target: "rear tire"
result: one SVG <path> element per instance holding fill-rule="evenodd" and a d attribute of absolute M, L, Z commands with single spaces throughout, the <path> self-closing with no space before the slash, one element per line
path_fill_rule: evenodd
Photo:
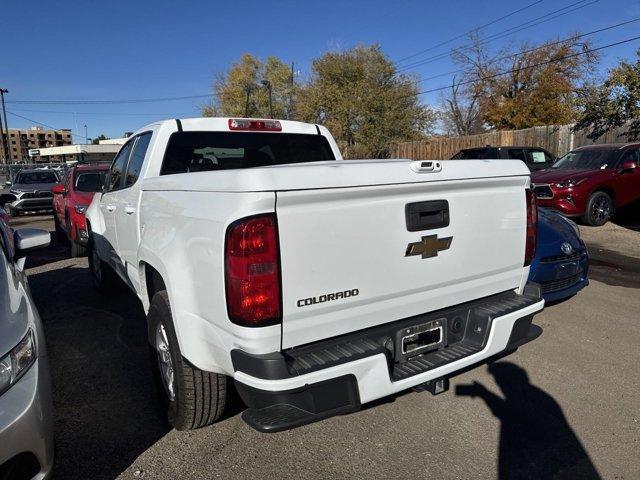
<path fill-rule="evenodd" d="M 227 384 L 227 376 L 200 370 L 188 363 L 181 354 L 174 328 L 167 291 L 162 289 L 153 296 L 147 318 L 151 331 L 150 339 L 154 344 L 151 348 L 154 373 L 162 400 L 167 410 L 168 421 L 177 430 L 192 430 L 212 424 L 222 416 L 226 404 Z"/>
<path fill-rule="evenodd" d="M 583 215 L 582 220 L 587 224 L 593 226 L 602 226 L 610 219 L 613 213 L 614 205 L 612 199 L 607 193 L 600 191 L 595 191 L 589 198 L 585 212 Z"/>
<path fill-rule="evenodd" d="M 66 221 L 67 229 L 67 234 L 70 247 L 70 254 L 72 258 L 82 257 L 86 255 L 86 248 L 75 241 L 72 237 L 72 227 L 69 220 L 69 217 L 67 217 L 67 223 Z"/>
<path fill-rule="evenodd" d="M 89 270 L 93 283 L 98 290 L 104 292 L 109 292 L 115 289 L 118 280 L 116 273 L 112 270 L 110 266 L 100 259 L 97 250 L 94 246 L 93 236 L 90 234 L 89 238 L 88 249 Z"/>
<path fill-rule="evenodd" d="M 87 253 L 87 251 L 86 247 L 78 243 L 71 239 L 70 240 L 70 254 L 72 258 L 84 257 Z"/>

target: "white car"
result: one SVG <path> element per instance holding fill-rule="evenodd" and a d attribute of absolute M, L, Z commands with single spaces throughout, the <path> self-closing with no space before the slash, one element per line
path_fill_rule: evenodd
<path fill-rule="evenodd" d="M 107 287 L 117 273 L 139 297 L 148 313 L 148 340 L 157 353 L 157 373 L 163 387 L 170 421 L 178 429 L 198 428 L 216 421 L 224 410 L 227 379 L 231 377 L 248 408 L 242 418 L 259 431 L 280 431 L 358 408 L 363 404 L 418 385 L 436 394 L 448 388 L 448 378 L 462 369 L 513 350 L 541 334 L 531 319 L 544 305 L 538 286 L 526 282 L 535 247 L 536 210 L 527 167 L 520 161 L 471 161 L 343 160 L 335 142 L 325 127 L 291 121 L 223 118 L 164 120 L 144 127 L 131 136 L 113 161 L 104 192 L 96 194 L 87 212 L 90 270 L 98 287 Z"/>

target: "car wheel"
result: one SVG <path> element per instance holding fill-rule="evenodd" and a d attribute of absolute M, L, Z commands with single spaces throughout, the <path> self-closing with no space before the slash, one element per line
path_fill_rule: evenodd
<path fill-rule="evenodd" d="M 226 403 L 227 379 L 225 375 L 199 370 L 182 357 L 173 325 L 172 316 L 167 292 L 163 290 L 154 294 L 148 313 L 148 323 L 151 329 L 150 339 L 153 344 L 150 348 L 155 377 L 163 403 L 166 407 L 168 421 L 176 430 L 192 430 L 212 424 L 222 416 Z"/>
<path fill-rule="evenodd" d="M 88 251 L 88 255 L 89 271 L 93 282 L 96 288 L 101 291 L 106 292 L 113 290 L 117 283 L 116 273 L 112 270 L 108 264 L 101 260 L 98 253 L 97 248 L 95 248 L 92 235 L 89 236 Z"/>
<path fill-rule="evenodd" d="M 85 256 L 87 252 L 85 246 L 81 245 L 71 239 L 70 246 L 70 254 L 72 258 L 76 258 Z"/>
<path fill-rule="evenodd" d="M 592 226 L 602 226 L 611 218 L 614 206 L 611 197 L 606 193 L 601 191 L 597 191 L 590 196 L 588 201 L 586 210 L 583 216 L 583 221 Z"/>

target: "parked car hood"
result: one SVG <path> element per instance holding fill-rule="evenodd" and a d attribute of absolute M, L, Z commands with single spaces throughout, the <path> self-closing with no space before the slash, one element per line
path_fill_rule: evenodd
<path fill-rule="evenodd" d="M 600 174 L 604 170 L 574 169 L 569 169 L 551 168 L 548 169 L 532 172 L 531 177 L 532 183 L 551 183 L 572 180 L 578 180 Z"/>
<path fill-rule="evenodd" d="M 539 206 L 538 211 L 538 220 L 537 224 L 538 230 L 537 234 L 538 236 L 537 242 L 539 247 L 568 242 L 577 250 L 580 246 L 579 238 L 576 234 L 575 230 L 567 220 L 559 214 L 551 210 Z"/>
<path fill-rule="evenodd" d="M 30 192 L 37 191 L 50 191 L 55 184 L 56 183 L 38 183 L 36 184 L 15 184 L 10 187 L 13 190 Z"/>
<path fill-rule="evenodd" d="M 8 265 L 0 259 L 0 357 L 2 357 L 18 344 L 27 332 L 28 326 L 27 304 L 26 297 L 21 294 L 19 284 L 15 281 Z"/>

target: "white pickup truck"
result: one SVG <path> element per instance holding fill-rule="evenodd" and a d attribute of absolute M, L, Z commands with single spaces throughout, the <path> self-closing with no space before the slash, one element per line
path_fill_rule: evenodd
<path fill-rule="evenodd" d="M 148 313 L 148 337 L 171 424 L 179 430 L 206 426 L 219 418 L 225 405 L 227 381 L 231 378 L 247 407 L 243 419 L 258 431 L 273 432 L 356 410 L 363 404 L 412 387 L 437 393 L 447 390 L 450 375 L 513 351 L 542 333 L 531 319 L 544 305 L 537 285 L 526 283 L 536 243 L 536 205 L 529 188 L 529 171 L 521 161 L 472 161 L 343 160 L 332 135 L 322 126 L 290 121 L 218 118 L 166 120 L 146 126 L 133 134 L 114 159 L 103 193 L 97 193 L 87 211 L 90 271 L 98 287 L 105 288 L 119 275 L 139 297 Z"/>

